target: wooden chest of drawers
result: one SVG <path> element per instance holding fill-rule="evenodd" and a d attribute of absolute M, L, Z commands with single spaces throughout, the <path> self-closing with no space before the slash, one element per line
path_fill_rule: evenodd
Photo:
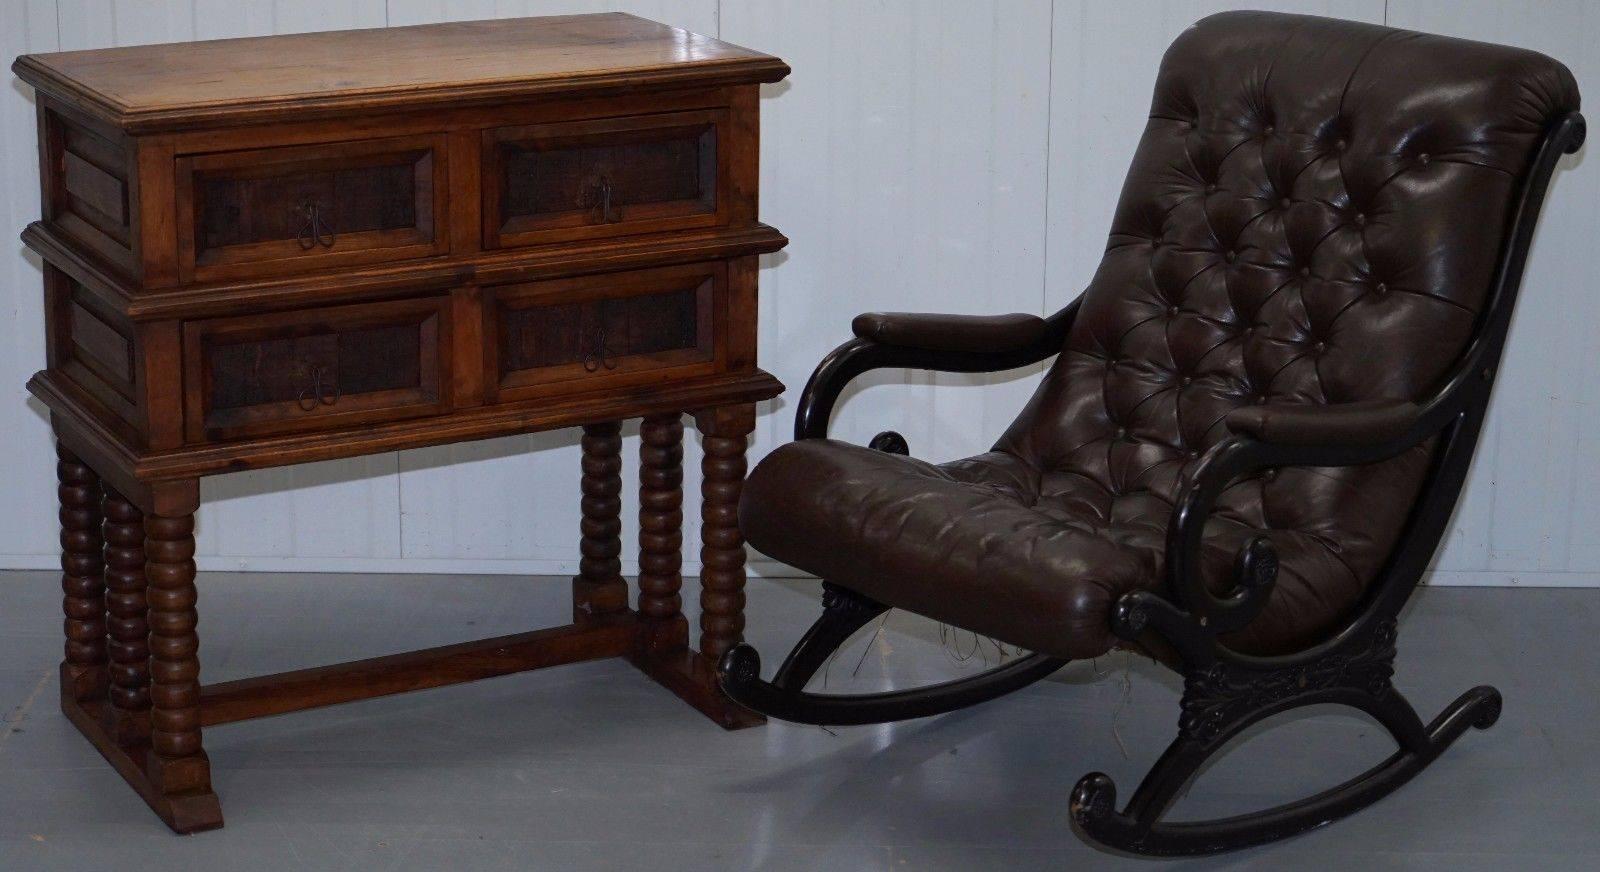
<path fill-rule="evenodd" d="M 60 447 L 67 634 L 62 707 L 172 827 L 186 831 L 221 825 L 199 731 L 205 725 L 599 656 L 626 656 L 727 727 L 757 722 L 718 693 L 708 664 L 740 638 L 744 557 L 733 517 L 755 405 L 783 388 L 756 365 L 756 258 L 786 241 L 757 220 L 758 86 L 788 74 L 779 59 L 624 14 L 479 22 L 23 56 L 13 70 L 37 91 L 43 215 L 22 237 L 44 260 L 49 359 L 29 387 L 49 407 Z M 201 688 L 195 631 L 193 532 L 200 476 L 569 426 L 585 427 L 582 557 L 572 626 L 479 643 Z M 682 413 L 692 413 L 706 437 L 703 620 L 697 654 L 678 602 Z M 641 580 L 636 610 L 620 572 L 619 421 L 644 418 Z"/>

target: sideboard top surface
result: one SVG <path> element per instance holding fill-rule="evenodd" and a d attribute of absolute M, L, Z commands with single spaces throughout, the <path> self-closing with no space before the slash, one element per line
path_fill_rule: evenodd
<path fill-rule="evenodd" d="M 24 55 L 12 66 L 18 76 L 33 86 L 131 133 L 326 115 L 344 111 L 511 99 L 541 94 L 659 86 L 729 84 L 778 81 L 790 71 L 779 58 L 621 12 L 445 23 L 406 27 L 312 33 Z"/>

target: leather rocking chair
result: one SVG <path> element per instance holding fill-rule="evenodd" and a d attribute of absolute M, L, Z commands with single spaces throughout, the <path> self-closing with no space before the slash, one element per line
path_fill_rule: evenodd
<path fill-rule="evenodd" d="M 725 692 L 753 710 L 800 723 L 857 724 L 926 716 L 978 703 L 1037 681 L 1067 662 L 1130 647 L 1175 668 L 1185 677 L 1177 737 L 1121 810 L 1109 777 L 1087 774 L 1072 793 L 1071 816 L 1088 838 L 1118 850 L 1155 855 L 1202 854 L 1268 842 L 1334 821 L 1387 795 L 1428 765 L 1468 728 L 1492 726 L 1502 709 L 1498 691 L 1480 685 L 1425 724 L 1391 682 L 1398 613 L 1426 570 L 1461 491 L 1490 396 L 1537 216 L 1555 164 L 1584 140 L 1577 86 L 1564 65 L 1533 52 L 1337 20 L 1244 11 L 1208 17 L 1184 33 L 1167 52 L 1100 268 L 1080 298 L 1050 317 L 864 314 L 853 321 L 854 338 L 823 359 L 799 401 L 794 441 L 769 454 L 749 476 L 738 514 L 745 537 L 763 553 L 824 578 L 824 613 L 768 682 L 751 647 L 731 649 L 720 664 Z M 1204 762 L 1247 726 L 1283 711 L 1326 702 L 1364 710 L 1392 733 L 1399 749 L 1382 764 L 1333 789 L 1271 809 L 1216 821 L 1164 823 L 1161 817 Z M 829 417 L 846 383 L 866 371 L 887 367 L 970 373 L 1012 369 L 1055 358 L 1028 406 L 988 453 L 938 466 L 907 457 L 904 439 L 886 432 L 864 448 L 825 438 Z M 807 681 L 854 631 L 894 606 L 1035 652 L 975 678 L 884 694 L 828 695 L 806 692 Z"/>

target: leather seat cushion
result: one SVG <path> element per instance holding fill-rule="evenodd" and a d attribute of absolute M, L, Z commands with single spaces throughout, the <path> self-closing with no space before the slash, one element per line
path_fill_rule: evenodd
<path fill-rule="evenodd" d="M 1165 537 L 1172 506 L 1169 488 L 1140 488 L 1120 496 L 1101 487 L 1092 475 L 1039 472 L 1015 454 L 999 451 L 938 465 L 832 440 L 806 440 L 779 447 L 757 466 L 746 484 L 738 518 L 746 537 L 763 553 L 889 604 L 1034 651 L 1072 658 L 1099 657 L 1119 642 L 1109 631 L 1110 606 L 1118 596 L 1134 589 L 1164 591 Z M 1225 492 L 1207 531 L 1202 571 L 1214 591 L 1227 589 L 1238 550 L 1253 536 L 1265 532 L 1280 552 L 1280 578 L 1265 612 L 1251 626 L 1224 641 L 1244 653 L 1283 653 L 1331 631 L 1360 599 L 1369 563 L 1384 556 L 1393 543 L 1379 530 L 1336 530 L 1314 513 L 1297 518 L 1293 500 L 1278 508 L 1262 492 L 1276 483 L 1305 492 L 1323 490 L 1322 499 L 1363 501 L 1370 517 L 1386 518 L 1389 499 L 1408 501 L 1408 494 L 1370 485 L 1384 478 L 1416 481 L 1429 456 L 1423 448 L 1367 469 L 1362 481 L 1347 482 L 1316 469 L 1286 469 L 1273 476 L 1242 481 Z M 1274 529 L 1266 514 L 1289 526 Z"/>

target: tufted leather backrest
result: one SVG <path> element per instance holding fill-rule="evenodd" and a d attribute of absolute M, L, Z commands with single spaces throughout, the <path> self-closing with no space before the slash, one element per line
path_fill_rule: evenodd
<path fill-rule="evenodd" d="M 1103 261 L 1088 288 L 1063 353 L 998 448 L 1020 455 L 1042 472 L 1040 502 L 1090 503 L 1108 526 L 1139 526 L 1170 510 L 1180 475 L 1199 453 L 1225 436 L 1224 414 L 1246 404 L 1325 404 L 1426 396 L 1465 348 L 1478 324 L 1518 186 L 1546 127 L 1579 104 L 1576 84 L 1566 67 L 1538 53 L 1339 20 L 1237 11 L 1206 18 L 1185 32 L 1164 56 L 1147 125 L 1122 191 Z M 1234 486 L 1218 507 L 1225 520 L 1301 540 L 1298 547 L 1337 568 L 1341 584 L 1365 585 L 1390 549 L 1427 469 L 1425 448 L 1378 465 L 1354 469 L 1295 470 Z"/>

